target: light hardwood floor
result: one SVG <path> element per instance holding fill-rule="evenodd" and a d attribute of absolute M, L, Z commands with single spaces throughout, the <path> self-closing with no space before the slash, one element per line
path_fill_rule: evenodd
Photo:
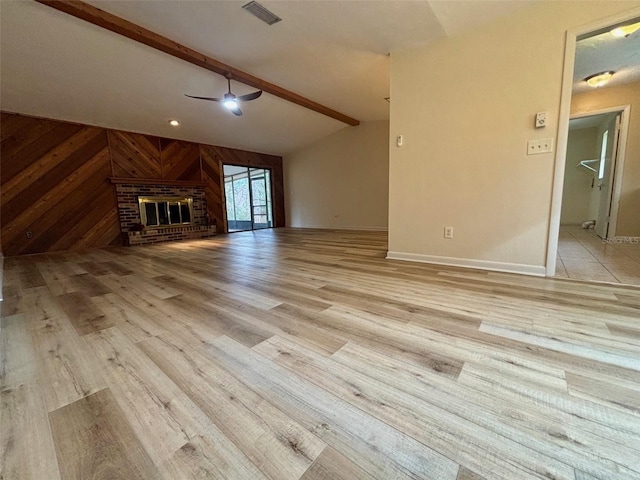
<path fill-rule="evenodd" d="M 72 480 L 115 479 L 220 479 L 327 480 L 331 479 L 546 480 L 640 479 L 640 289 L 433 266 L 385 260 L 386 236 L 381 233 L 281 229 L 228 235 L 209 240 L 6 259 L 2 310 L 0 479 Z"/>

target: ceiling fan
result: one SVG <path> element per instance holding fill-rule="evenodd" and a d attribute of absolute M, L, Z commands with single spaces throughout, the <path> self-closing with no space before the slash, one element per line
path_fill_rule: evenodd
<path fill-rule="evenodd" d="M 228 83 L 228 93 L 224 94 L 223 98 L 204 97 L 188 95 L 186 93 L 185 96 L 192 98 L 210 101 L 219 102 L 221 103 L 234 114 L 237 116 L 241 116 L 243 114 L 240 108 L 240 103 L 257 99 L 263 94 L 262 90 L 251 93 L 245 95 L 237 96 L 232 93 L 230 83 L 231 79 L 231 75 L 227 74 L 226 76 Z"/>

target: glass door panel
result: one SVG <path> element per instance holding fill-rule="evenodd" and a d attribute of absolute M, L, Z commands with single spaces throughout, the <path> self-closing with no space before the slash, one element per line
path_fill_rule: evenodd
<path fill-rule="evenodd" d="M 252 169 L 250 174 L 251 176 L 252 203 L 253 221 L 253 229 L 271 228 L 270 227 L 267 210 L 267 192 L 265 174 L 265 169 Z"/>
<path fill-rule="evenodd" d="M 227 213 L 228 231 L 232 232 L 256 229 L 273 228 L 271 189 L 271 178 L 269 170 L 231 165 L 224 165 L 225 200 Z"/>
<path fill-rule="evenodd" d="M 270 170 L 266 169 L 264 170 L 265 176 L 266 200 L 267 221 L 269 228 L 273 228 L 272 207 L 271 180 Z"/>

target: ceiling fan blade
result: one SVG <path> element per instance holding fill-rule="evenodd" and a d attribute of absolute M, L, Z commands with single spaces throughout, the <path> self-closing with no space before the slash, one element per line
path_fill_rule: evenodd
<path fill-rule="evenodd" d="M 262 90 L 247 94 L 236 97 L 236 100 L 243 102 L 253 100 L 258 98 L 263 94 Z"/>
<path fill-rule="evenodd" d="M 192 96 L 186 94 L 184 95 L 190 98 L 205 100 L 210 101 L 220 102 L 224 100 L 224 99 L 209 97 Z"/>
<path fill-rule="evenodd" d="M 230 110 L 234 115 L 238 116 L 242 116 L 243 114 L 243 113 L 238 106 L 237 108 Z"/>

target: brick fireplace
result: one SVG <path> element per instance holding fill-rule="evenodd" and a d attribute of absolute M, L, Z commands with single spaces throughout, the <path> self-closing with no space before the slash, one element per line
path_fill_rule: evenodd
<path fill-rule="evenodd" d="M 216 235 L 216 225 L 208 225 L 206 199 L 204 186 L 193 182 L 167 182 L 159 180 L 117 179 L 112 177 L 111 181 L 115 184 L 121 232 L 125 245 L 137 245 L 169 241 L 209 238 Z M 139 198 L 148 198 L 150 197 L 164 198 L 189 199 L 192 203 L 192 217 L 188 224 L 170 225 L 162 225 L 142 228 L 142 221 Z"/>

